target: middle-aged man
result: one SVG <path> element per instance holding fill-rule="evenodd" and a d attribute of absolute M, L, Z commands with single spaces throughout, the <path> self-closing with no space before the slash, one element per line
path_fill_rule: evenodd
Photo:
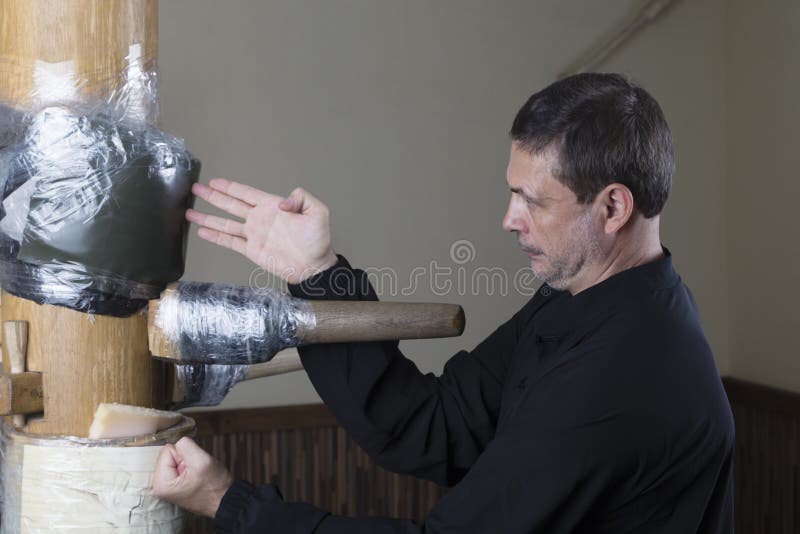
<path fill-rule="evenodd" d="M 218 532 L 381 533 L 385 532 L 552 533 L 732 533 L 732 475 L 734 430 L 730 409 L 690 293 L 674 269 L 670 254 L 659 242 L 659 216 L 669 193 L 674 166 L 670 131 L 656 101 L 641 88 L 616 74 L 584 74 L 562 79 L 530 97 L 513 121 L 507 179 L 512 196 L 502 226 L 515 234 L 543 286 L 523 308 L 471 352 L 461 351 L 449 360 L 441 376 L 424 375 L 399 352 L 397 343 L 326 344 L 300 348 L 301 360 L 315 388 L 349 433 L 381 466 L 452 487 L 421 525 L 397 518 L 340 518 L 305 503 L 285 502 L 275 486 L 237 481 L 219 464 L 187 438 L 161 451 L 153 482 L 155 494 L 197 513 L 214 517 Z M 189 210 L 186 218 L 200 225 L 200 237 L 234 250 L 287 279 L 292 295 L 310 298 L 376 299 L 363 273 L 333 252 L 327 207 L 300 188 L 284 199 L 222 178 L 193 190 L 197 195 L 241 220 L 229 220 Z"/>

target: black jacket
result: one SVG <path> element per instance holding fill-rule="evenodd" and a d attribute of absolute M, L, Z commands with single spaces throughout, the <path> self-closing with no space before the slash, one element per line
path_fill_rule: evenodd
<path fill-rule="evenodd" d="M 691 295 L 678 276 L 667 251 L 662 259 L 618 274 L 574 296 L 545 286 L 518 312 L 471 352 L 461 351 L 449 360 L 441 376 L 423 374 L 399 352 L 397 343 L 325 344 L 299 349 L 305 369 L 321 397 L 360 446 L 385 468 L 453 486 L 422 524 L 391 518 L 348 518 L 331 515 L 308 504 L 284 502 L 274 486 L 237 481 L 223 499 L 215 519 L 218 532 L 339 533 L 623 533 L 717 534 L 733 532 L 733 423 L 730 409 Z M 298 286 L 289 286 L 292 294 L 309 298 L 376 299 L 363 271 L 353 270 L 341 256 L 338 265 Z"/>

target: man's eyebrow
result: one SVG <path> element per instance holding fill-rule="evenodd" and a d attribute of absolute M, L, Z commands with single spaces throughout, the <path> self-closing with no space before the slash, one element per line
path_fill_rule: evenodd
<path fill-rule="evenodd" d="M 556 203 L 560 202 L 558 199 L 550 196 L 540 196 L 532 194 L 527 193 L 518 187 L 509 187 L 510 191 L 517 194 L 521 195 L 526 201 L 534 204 L 540 206 L 544 206 L 548 205 L 552 203 Z"/>
<path fill-rule="evenodd" d="M 530 200 L 537 201 L 539 200 L 539 198 L 533 195 L 529 194 L 518 187 L 510 187 L 510 192 L 518 194 Z"/>
<path fill-rule="evenodd" d="M 510 191 L 513 193 L 519 194 L 527 198 L 533 198 L 528 194 L 518 187 L 509 187 Z"/>

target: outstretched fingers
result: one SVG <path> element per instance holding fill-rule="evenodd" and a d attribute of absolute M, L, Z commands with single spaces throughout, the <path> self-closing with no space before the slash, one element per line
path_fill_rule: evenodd
<path fill-rule="evenodd" d="M 213 229 L 205 227 L 198 228 L 198 236 L 203 239 L 212 243 L 231 249 L 243 255 L 246 255 L 246 240 L 241 237 L 229 234 Z"/>
<path fill-rule="evenodd" d="M 268 193 L 242 183 L 228 180 L 224 178 L 215 178 L 209 181 L 209 186 L 213 189 L 221 192 L 227 195 L 251 205 L 255 205 L 261 202 L 268 200 L 279 201 L 280 197 Z"/>
<path fill-rule="evenodd" d="M 245 237 L 244 224 L 240 222 L 200 212 L 189 208 L 186 212 L 186 219 L 199 225 L 231 235 Z"/>
<path fill-rule="evenodd" d="M 192 192 L 210 204 L 221 209 L 230 214 L 242 218 L 246 218 L 248 212 L 252 209 L 252 205 L 244 202 L 215 189 L 203 184 L 197 183 L 192 186 Z"/>

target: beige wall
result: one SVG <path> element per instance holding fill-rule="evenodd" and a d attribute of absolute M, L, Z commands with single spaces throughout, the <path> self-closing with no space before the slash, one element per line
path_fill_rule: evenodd
<path fill-rule="evenodd" d="M 728 250 L 730 307 L 731 370 L 735 376 L 800 392 L 800 285 L 796 282 L 800 269 L 800 242 L 797 204 L 800 197 L 799 159 L 800 147 L 800 105 L 797 98 L 800 93 L 800 3 L 795 0 L 774 0 L 764 3 L 736 0 L 730 2 L 727 11 L 727 51 L 728 183 Z"/>
<path fill-rule="evenodd" d="M 359 266 L 394 268 L 400 286 L 406 286 L 414 268 L 429 268 L 432 261 L 455 270 L 449 280 L 457 286 L 459 266 L 470 279 L 478 267 L 498 267 L 511 274 L 526 265 L 512 238 L 499 227 L 508 195 L 504 177 L 508 146 L 506 133 L 515 112 L 530 93 L 543 86 L 638 2 L 619 0 L 614 2 L 509 0 L 505 1 L 288 0 L 260 1 L 162 0 L 161 9 L 162 108 L 165 128 L 183 135 L 204 164 L 203 180 L 222 174 L 283 195 L 302 184 L 332 207 L 335 247 Z M 625 71 L 643 83 L 662 103 L 675 134 L 678 168 L 673 195 L 663 219 L 664 243 L 673 250 L 679 269 L 695 294 L 722 371 L 728 371 L 728 274 L 725 245 L 724 27 L 722 0 L 682 1 L 617 54 L 604 68 Z M 458 302 L 466 308 L 467 330 L 460 339 L 404 342 L 403 349 L 425 371 L 438 372 L 448 357 L 462 347 L 472 347 L 522 305 L 525 295 L 454 289 L 444 296 L 424 283 L 412 295 L 384 296 L 392 299 Z M 224 403 L 226 407 L 311 402 L 318 398 L 302 372 L 239 385 Z M 253 267 L 242 258 L 191 237 L 186 279 L 248 283 Z M 460 265 L 451 260 L 451 244 L 468 239 L 475 258 Z"/>
<path fill-rule="evenodd" d="M 726 173 L 725 68 L 723 60 L 725 51 L 724 11 L 724 0 L 684 0 L 677 2 L 654 24 L 638 34 L 621 50 L 603 65 L 604 69 L 628 72 L 655 96 L 663 108 L 673 133 L 677 166 L 670 198 L 662 217 L 662 241 L 673 253 L 678 271 L 695 296 L 706 333 L 714 351 L 721 373 L 726 374 L 730 371 L 729 338 L 728 264 L 726 260 Z"/>

